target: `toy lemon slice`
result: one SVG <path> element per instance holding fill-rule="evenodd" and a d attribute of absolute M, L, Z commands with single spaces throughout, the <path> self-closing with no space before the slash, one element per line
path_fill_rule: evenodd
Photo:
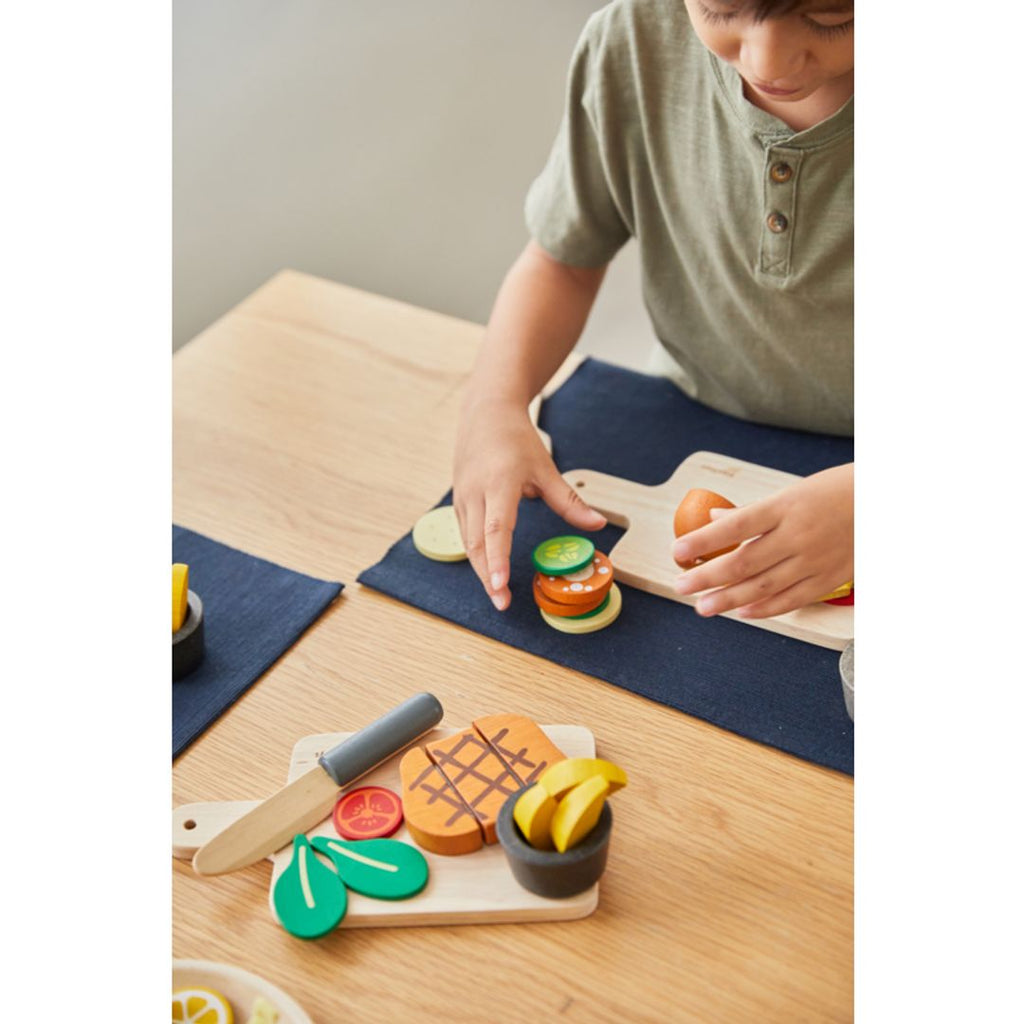
<path fill-rule="evenodd" d="M 567 535 L 551 538 L 536 546 L 532 554 L 532 560 L 536 571 L 550 575 L 564 575 L 576 572 L 588 565 L 595 555 L 595 548 L 593 542 L 583 537 Z"/>
<path fill-rule="evenodd" d="M 225 997 L 215 990 L 199 986 L 192 986 L 187 988 L 177 989 L 172 994 L 172 1024 L 233 1024 L 234 1018 L 232 1009 Z"/>
<path fill-rule="evenodd" d="M 615 764 L 604 759 L 576 757 L 564 759 L 548 768 L 538 779 L 538 785 L 556 800 L 562 799 L 570 790 L 596 776 L 604 778 L 609 785 L 609 795 L 627 785 L 627 777 L 625 772 Z"/>

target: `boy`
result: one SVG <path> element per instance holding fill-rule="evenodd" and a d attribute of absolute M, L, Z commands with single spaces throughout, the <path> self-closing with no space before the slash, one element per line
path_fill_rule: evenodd
<path fill-rule="evenodd" d="M 462 410 L 455 452 L 454 503 L 471 563 L 498 611 L 507 608 L 511 541 L 519 497 L 541 497 L 574 528 L 595 531 L 606 524 L 559 475 L 527 417 L 527 405 L 577 342 L 612 255 L 632 235 L 639 244 L 645 302 L 660 343 L 660 367 L 690 396 L 724 412 L 759 422 L 852 436 L 852 292 L 853 0 L 616 0 L 590 18 L 573 56 L 565 116 L 546 168 L 531 188 L 525 209 L 532 239 L 508 273 L 497 298 Z M 680 564 L 745 540 L 741 548 L 681 574 L 676 589 L 685 595 L 711 589 L 696 606 L 706 616 L 733 609 L 750 618 L 781 614 L 817 599 L 853 577 L 853 464 L 813 475 L 768 498 L 732 511 L 675 542 L 672 554 Z"/>

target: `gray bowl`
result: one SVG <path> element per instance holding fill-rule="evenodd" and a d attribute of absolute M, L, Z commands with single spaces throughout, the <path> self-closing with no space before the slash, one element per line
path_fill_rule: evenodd
<path fill-rule="evenodd" d="M 189 590 L 187 595 L 188 605 L 185 619 L 178 631 L 172 633 L 172 679 L 176 681 L 191 673 L 203 660 L 205 650 L 204 643 L 204 619 L 202 602 L 194 592 Z"/>
<path fill-rule="evenodd" d="M 595 884 L 604 872 L 606 866 L 613 820 L 610 805 L 605 802 L 595 828 L 579 843 L 563 853 L 536 849 L 526 841 L 513 816 L 516 803 L 532 786 L 523 789 L 508 798 L 499 812 L 496 823 L 497 835 L 516 881 L 528 891 L 547 898 L 566 898 L 585 891 Z"/>

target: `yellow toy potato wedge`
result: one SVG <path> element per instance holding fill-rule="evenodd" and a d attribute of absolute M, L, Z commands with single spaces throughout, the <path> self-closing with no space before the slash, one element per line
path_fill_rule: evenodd
<path fill-rule="evenodd" d="M 599 776 L 605 779 L 609 786 L 609 794 L 627 785 L 627 777 L 625 772 L 615 764 L 600 758 L 578 758 L 568 758 L 553 765 L 538 779 L 538 784 L 543 787 L 552 798 L 559 801 L 574 787 L 595 776 Z"/>
<path fill-rule="evenodd" d="M 569 791 L 558 804 L 551 822 L 551 837 L 557 850 L 564 853 L 582 840 L 596 825 L 610 790 L 610 784 L 602 774 L 592 776 Z"/>
<path fill-rule="evenodd" d="M 553 849 L 553 842 L 551 834 L 551 822 L 559 804 L 540 784 L 533 786 L 516 801 L 513 817 L 527 842 L 536 849 L 547 850 Z"/>
<path fill-rule="evenodd" d="M 186 617 L 188 608 L 188 565 L 181 563 L 172 563 L 172 633 L 177 632 L 182 626 Z"/>

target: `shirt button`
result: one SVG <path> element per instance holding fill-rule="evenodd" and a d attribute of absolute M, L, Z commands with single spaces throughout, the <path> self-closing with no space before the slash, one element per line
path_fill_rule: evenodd
<path fill-rule="evenodd" d="M 770 169 L 770 176 L 773 182 L 778 183 L 784 183 L 790 180 L 793 175 L 793 169 L 788 163 L 782 162 L 776 162 Z"/>
<path fill-rule="evenodd" d="M 767 216 L 766 221 L 768 228 L 774 233 L 779 234 L 785 232 L 788 227 L 788 220 L 785 215 L 777 211 L 773 211 Z"/>

